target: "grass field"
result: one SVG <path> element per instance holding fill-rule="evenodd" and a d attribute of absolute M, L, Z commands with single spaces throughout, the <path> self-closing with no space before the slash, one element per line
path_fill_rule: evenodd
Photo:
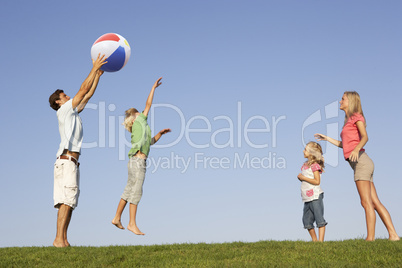
<path fill-rule="evenodd" d="M 377 240 L 373 242 L 359 240 L 333 241 L 318 243 L 295 241 L 262 241 L 254 243 L 244 243 L 240 242 L 217 244 L 184 244 L 141 246 L 77 247 L 73 247 L 60 249 L 52 247 L 24 247 L 0 248 L 0 267 L 402 267 L 402 241 L 392 242 L 385 240 Z"/>

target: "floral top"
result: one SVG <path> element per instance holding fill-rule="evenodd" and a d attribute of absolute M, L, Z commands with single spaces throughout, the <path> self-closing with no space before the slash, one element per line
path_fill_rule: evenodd
<path fill-rule="evenodd" d="M 302 201 L 305 202 L 309 202 L 318 199 L 320 194 L 324 192 L 323 191 L 320 186 L 321 185 L 314 185 L 305 181 L 302 181 L 301 186 L 301 191 Z M 313 179 L 314 179 L 314 173 L 315 171 L 319 171 L 321 175 L 322 172 L 321 167 L 319 164 L 315 163 L 310 166 L 306 164 L 303 165 L 301 169 L 302 171 L 302 175 L 308 178 Z"/>

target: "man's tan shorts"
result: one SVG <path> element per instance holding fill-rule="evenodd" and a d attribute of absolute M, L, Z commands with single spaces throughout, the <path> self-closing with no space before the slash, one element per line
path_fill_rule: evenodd
<path fill-rule="evenodd" d="M 354 180 L 357 181 L 361 180 L 365 181 L 369 181 L 373 182 L 374 164 L 373 162 L 368 155 L 364 152 L 359 152 L 359 157 L 357 162 L 352 162 L 348 160 L 348 161 L 350 165 L 354 171 Z"/>

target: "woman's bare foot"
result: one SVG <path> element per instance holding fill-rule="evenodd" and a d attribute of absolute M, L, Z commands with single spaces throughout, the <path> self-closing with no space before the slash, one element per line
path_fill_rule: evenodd
<path fill-rule="evenodd" d="M 399 241 L 400 239 L 401 238 L 397 235 L 394 235 L 389 237 L 389 241 Z"/>
<path fill-rule="evenodd" d="M 53 246 L 58 248 L 67 247 L 67 245 L 63 242 L 65 241 L 56 241 L 56 239 L 53 243 Z"/>
<path fill-rule="evenodd" d="M 137 226 L 132 226 L 128 225 L 127 228 L 127 229 L 137 235 L 146 235 L 140 231 Z"/>
<path fill-rule="evenodd" d="M 117 228 L 125 230 L 123 229 L 125 229 L 121 223 L 121 222 L 119 219 L 118 221 L 113 219 L 112 222 L 112 224 L 116 226 Z"/>

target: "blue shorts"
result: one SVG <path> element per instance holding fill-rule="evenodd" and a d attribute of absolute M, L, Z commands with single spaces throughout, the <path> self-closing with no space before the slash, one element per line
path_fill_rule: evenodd
<path fill-rule="evenodd" d="M 315 221 L 318 228 L 328 225 L 324 218 L 324 207 L 323 203 L 324 193 L 319 194 L 319 199 L 304 203 L 303 218 L 302 217 L 304 228 L 309 230 L 314 228 L 314 224 L 313 226 L 314 221 Z"/>

